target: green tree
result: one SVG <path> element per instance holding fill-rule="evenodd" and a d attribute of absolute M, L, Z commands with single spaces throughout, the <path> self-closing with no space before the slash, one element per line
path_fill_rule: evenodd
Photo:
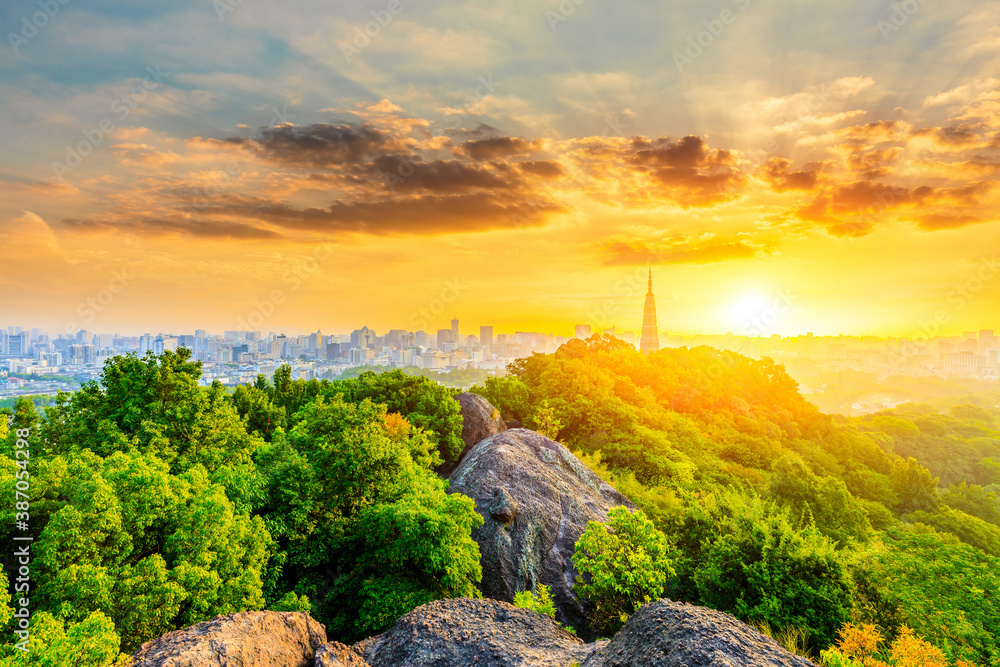
<path fill-rule="evenodd" d="M 301 408 L 288 435 L 277 434 L 257 459 L 270 481 L 265 516 L 279 543 L 283 564 L 273 587 L 274 595 L 289 589 L 309 597 L 315 615 L 327 625 L 332 637 L 360 638 L 381 632 L 413 607 L 442 597 L 475 596 L 482 575 L 478 547 L 471 537 L 471 530 L 483 522 L 470 498 L 445 492 L 445 483 L 414 459 L 427 457 L 429 444 L 422 431 L 386 413 L 385 406 L 366 399 L 354 404 L 337 395 L 328 400 L 321 397 Z"/>
<path fill-rule="evenodd" d="M 730 613 L 747 622 L 762 621 L 775 628 L 808 628 L 816 645 L 822 647 L 832 642 L 839 627 L 849 619 L 851 610 L 851 588 L 846 557 L 835 549 L 833 542 L 812 526 L 797 528 L 785 511 L 759 498 L 746 498 L 731 492 L 722 496 L 710 511 L 711 520 L 699 545 L 698 562 L 694 564 L 693 577 L 701 603 Z"/>
<path fill-rule="evenodd" d="M 938 478 L 933 477 L 930 471 L 920 465 L 915 458 L 911 457 L 905 461 L 897 459 L 893 464 L 891 475 L 892 488 L 898 497 L 897 512 L 904 513 L 916 511 L 935 512 L 938 508 L 939 502 L 937 492 Z"/>
<path fill-rule="evenodd" d="M 811 518 L 819 530 L 842 546 L 852 541 L 865 541 L 872 535 L 872 528 L 863 505 L 851 495 L 844 483 L 829 476 L 821 478 L 814 474 L 799 455 L 789 452 L 775 463 L 770 484 L 770 491 L 772 495 L 783 500 L 792 510 L 795 515 Z"/>
<path fill-rule="evenodd" d="M 661 596 L 668 577 L 675 575 L 669 557 L 669 548 L 665 536 L 653 526 L 641 510 L 630 512 L 626 507 L 616 507 L 609 510 L 607 523 L 589 522 L 586 530 L 576 542 L 572 561 L 578 573 L 575 591 L 593 604 L 592 620 L 593 628 L 610 636 L 642 605 Z"/>

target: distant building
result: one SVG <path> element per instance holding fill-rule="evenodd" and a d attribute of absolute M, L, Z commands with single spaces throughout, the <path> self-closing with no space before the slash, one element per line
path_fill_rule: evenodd
<path fill-rule="evenodd" d="M 580 339 L 589 339 L 591 336 L 591 325 L 575 325 L 575 338 Z"/>
<path fill-rule="evenodd" d="M 26 356 L 27 354 L 30 342 L 30 335 L 26 332 L 22 332 L 17 334 L 7 335 L 5 349 L 0 351 L 8 355 L 15 356 Z"/>
<path fill-rule="evenodd" d="M 457 318 L 453 318 L 451 322 L 451 328 L 453 336 L 452 340 L 456 342 L 460 341 L 459 332 L 459 321 Z"/>
<path fill-rule="evenodd" d="M 158 336 L 153 342 L 153 352 L 157 355 L 161 355 L 166 351 L 177 351 L 179 340 L 175 337 L 169 337 Z"/>
<path fill-rule="evenodd" d="M 645 299 L 643 319 L 643 324 L 640 339 L 640 351 L 645 354 L 653 353 L 659 349 L 659 343 L 654 296 L 652 290 L 652 284 L 651 269 L 649 269 L 648 290 Z"/>
<path fill-rule="evenodd" d="M 480 344 L 484 349 L 488 349 L 492 346 L 493 340 L 493 326 L 480 326 Z"/>
<path fill-rule="evenodd" d="M 436 346 L 438 350 L 444 350 L 447 344 L 455 342 L 454 333 L 453 329 L 437 329 Z"/>

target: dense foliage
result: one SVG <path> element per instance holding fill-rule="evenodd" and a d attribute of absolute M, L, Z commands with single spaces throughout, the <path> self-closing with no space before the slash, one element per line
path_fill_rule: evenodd
<path fill-rule="evenodd" d="M 592 521 L 576 543 L 572 561 L 578 573 L 575 591 L 592 602 L 594 609 L 594 629 L 605 636 L 611 636 L 640 606 L 659 597 L 669 577 L 675 574 L 669 560 L 669 549 L 666 539 L 640 510 L 633 513 L 623 506 L 609 510 L 607 524 Z"/>
<path fill-rule="evenodd" d="M 963 659 L 978 665 L 1000 665 L 1000 617 L 997 613 L 1000 534 L 1000 410 L 992 404 L 948 405 L 944 414 L 929 405 L 907 404 L 865 417 L 850 418 L 822 413 L 801 396 L 794 381 L 770 359 L 756 360 L 707 347 L 661 350 L 648 356 L 609 336 L 570 341 L 554 354 L 534 356 L 512 363 L 508 377 L 489 380 L 473 389 L 495 403 L 505 415 L 529 425 L 555 427 L 552 436 L 572 447 L 589 466 L 635 501 L 668 543 L 674 574 L 663 584 L 662 595 L 728 611 L 743 619 L 774 630 L 804 632 L 814 655 L 832 645 L 846 622 L 873 624 L 890 645 L 908 628 L 937 646 L 951 662 Z"/>
<path fill-rule="evenodd" d="M 861 418 L 824 414 L 803 397 L 780 365 L 710 348 L 666 349 L 645 356 L 610 336 L 568 342 L 555 353 L 518 360 L 504 377 L 487 377 L 475 388 L 503 414 L 570 446 L 584 462 L 635 502 L 641 511 L 613 510 L 606 525 L 592 524 L 577 544 L 578 592 L 594 601 L 595 626 L 610 632 L 644 600 L 660 596 L 716 607 L 780 636 L 805 638 L 802 648 L 831 666 L 966 664 L 1000 667 L 1000 413 L 995 403 L 906 404 Z M 110 359 L 100 380 L 59 398 L 40 415 L 30 399 L 15 402 L 12 427 L 0 418 L 0 493 L 11 499 L 18 481 L 31 477 L 33 664 L 106 666 L 155 635 L 226 612 L 245 609 L 309 610 L 337 640 L 351 641 L 383 630 L 404 612 L 432 599 L 476 594 L 482 566 L 470 531 L 482 521 L 469 498 L 450 494 L 434 470 L 460 454 L 462 421 L 452 390 L 428 378 L 392 371 L 325 380 L 293 380 L 290 367 L 231 392 L 219 385 L 201 386 L 201 367 L 184 352 Z M 9 550 L 1 556 L 0 629 L 12 638 L 15 560 Z M 8 503 L 0 510 L 0 538 L 12 542 L 19 510 Z M 523 605 L 550 613 L 544 590 L 521 594 Z M 28 664 L 10 645 L 0 648 L 0 664 Z"/>
<path fill-rule="evenodd" d="M 396 374 L 368 375 L 340 382 L 291 381 L 289 367 L 282 367 L 270 383 L 263 379 L 230 395 L 221 385 L 199 386 L 201 367 L 183 350 L 156 355 L 116 357 L 106 363 L 101 379 L 72 394 L 62 394 L 41 419 L 30 400 L 18 401 L 10 430 L 4 418 L 0 427 L 0 492 L 13 499 L 18 477 L 31 479 L 30 529 L 16 534 L 32 536 L 32 664 L 106 665 L 153 637 L 227 612 L 263 608 L 310 611 L 334 636 L 352 640 L 380 632 L 413 607 L 446 596 L 475 596 L 482 569 L 471 529 L 482 521 L 469 497 L 448 494 L 432 468 L 460 449 L 461 416 L 448 390 L 428 380 Z M 8 503 L 0 511 L 2 539 L 12 545 L 17 508 Z M 0 598 L 0 620 L 7 635 L 13 637 L 12 601 Z M 0 655 L 5 664 L 27 664 L 25 655 L 7 644 Z M 18 571 L 9 549 L 2 557 L 5 574 Z M 19 448 L 17 436 L 31 434 Z"/>

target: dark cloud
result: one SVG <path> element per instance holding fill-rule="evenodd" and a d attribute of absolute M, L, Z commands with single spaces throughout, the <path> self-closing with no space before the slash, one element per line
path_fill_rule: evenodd
<path fill-rule="evenodd" d="M 556 161 L 552 160 L 540 160 L 538 161 L 523 161 L 516 163 L 516 167 L 520 170 L 540 177 L 546 179 L 553 179 L 563 175 L 565 172 L 564 168 Z"/>
<path fill-rule="evenodd" d="M 375 158 L 372 164 L 379 174 L 383 182 L 389 189 L 402 192 L 421 190 L 432 192 L 459 192 L 473 189 L 504 190 L 512 187 L 517 183 L 501 178 L 489 169 L 455 160 L 437 160 L 430 162 L 417 161 L 412 156 L 385 155 Z"/>
<path fill-rule="evenodd" d="M 902 149 L 897 147 L 883 149 L 869 150 L 851 150 L 846 161 L 847 168 L 854 172 L 861 172 L 865 179 L 872 180 L 886 176 L 890 171 L 889 167 L 895 163 L 901 153 Z"/>
<path fill-rule="evenodd" d="M 287 125 L 264 130 L 260 137 L 252 138 L 233 137 L 225 140 L 230 143 L 245 146 L 258 152 L 265 159 L 302 167 L 328 167 L 358 162 L 390 144 L 390 135 L 368 124 L 358 125 L 344 124 L 337 126 L 326 124 L 314 124 L 300 128 Z"/>
<path fill-rule="evenodd" d="M 800 170 L 794 171 L 790 170 L 791 162 L 783 158 L 771 158 L 759 168 L 759 174 L 771 187 L 775 192 L 782 192 L 790 190 L 812 190 L 817 187 L 818 179 L 823 167 L 821 163 L 812 162 L 807 164 Z"/>
<path fill-rule="evenodd" d="M 955 148 L 972 147 L 978 145 L 982 139 L 970 124 L 959 124 L 946 127 L 934 128 L 924 128 L 913 132 L 911 136 L 930 138 L 932 142 L 943 147 Z"/>
<path fill-rule="evenodd" d="M 698 136 L 690 135 L 672 143 L 666 138 L 659 138 L 650 143 L 639 140 L 633 140 L 633 145 L 636 149 L 633 156 L 633 163 L 673 168 L 703 168 L 730 167 L 736 164 L 735 154 L 731 151 L 716 149 L 710 149 L 704 140 Z"/>
<path fill-rule="evenodd" d="M 471 130 L 463 128 L 459 129 L 445 129 L 444 134 L 460 142 L 504 136 L 504 132 L 498 128 L 489 125 L 481 122 L 476 128 Z"/>
<path fill-rule="evenodd" d="M 738 161 L 733 151 L 710 149 L 702 138 L 695 136 L 688 136 L 674 142 L 664 137 L 651 141 L 640 138 L 633 139 L 631 145 L 632 153 L 628 160 L 640 172 L 646 171 L 665 188 L 659 194 L 665 198 L 673 200 L 685 207 L 707 206 L 731 199 L 730 191 L 742 183 L 744 178 L 736 167 Z"/>
<path fill-rule="evenodd" d="M 474 160 L 487 160 L 527 154 L 533 150 L 532 144 L 520 137 L 503 136 L 466 141 L 457 149 Z"/>

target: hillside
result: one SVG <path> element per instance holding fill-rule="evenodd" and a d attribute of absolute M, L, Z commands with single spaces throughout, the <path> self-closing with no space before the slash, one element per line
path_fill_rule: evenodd
<path fill-rule="evenodd" d="M 439 473 L 453 469 L 470 444 L 463 439 L 463 416 L 453 391 L 429 379 L 395 372 L 331 381 L 291 381 L 287 369 L 229 394 L 222 386 L 198 387 L 201 366 L 180 353 L 109 360 L 100 381 L 63 396 L 39 418 L 31 401 L 18 401 L 10 429 L 1 421 L 0 484 L 11 499 L 26 467 L 31 483 L 28 530 L 15 529 L 17 507 L 8 506 L 0 532 L 34 537 L 31 600 L 33 653 L 53 663 L 73 657 L 78 665 L 106 666 L 152 639 L 224 614 L 261 609 L 307 613 L 325 626 L 328 638 L 349 644 L 386 631 L 403 615 L 434 600 L 479 596 L 490 564 L 474 538 L 486 520 L 472 497 L 451 492 Z M 577 541 L 574 563 L 587 568 L 589 586 L 576 587 L 610 637 L 644 601 L 663 597 L 728 612 L 829 665 L 849 664 L 851 633 L 860 628 L 883 637 L 882 656 L 890 665 L 910 665 L 893 659 L 890 648 L 915 633 L 937 647 L 948 664 L 1000 665 L 1000 434 L 997 408 L 958 405 L 943 415 L 930 406 L 910 405 L 858 419 L 827 415 L 805 400 L 780 366 L 709 348 L 666 349 L 645 357 L 613 339 L 596 337 L 516 362 L 508 375 L 473 388 L 509 419 L 563 444 L 639 508 L 634 514 L 607 516 L 612 530 Z M 649 546 L 663 579 L 646 581 L 625 601 L 597 586 L 604 574 L 633 579 L 629 567 L 592 546 L 600 534 Z M 0 599 L 0 621 L 13 636 L 16 598 Z M 14 557 L 3 556 L 8 590 L 13 590 Z M 2 656 L 7 664 L 28 664 L 10 645 Z M 605 603 L 622 610 L 621 617 L 599 616 Z M 17 464 L 20 450 L 30 450 L 30 464 Z"/>

